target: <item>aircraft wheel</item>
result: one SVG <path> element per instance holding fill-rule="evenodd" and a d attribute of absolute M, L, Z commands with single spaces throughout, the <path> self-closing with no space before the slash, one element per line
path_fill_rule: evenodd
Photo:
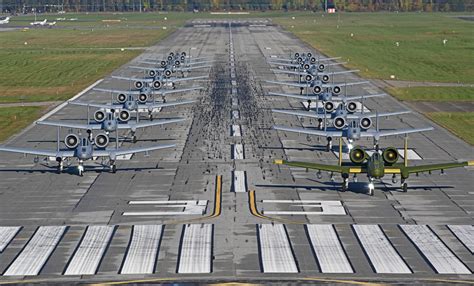
<path fill-rule="evenodd" d="M 135 143 L 137 142 L 137 138 L 134 134 L 132 137 L 132 142 Z"/>
<path fill-rule="evenodd" d="M 402 188 L 403 192 L 407 192 L 408 188 L 408 187 L 407 183 L 403 183 Z"/>
<path fill-rule="evenodd" d="M 110 166 L 111 170 L 111 172 L 114 173 L 116 173 L 116 169 L 117 171 L 116 166 L 114 163 L 112 166 L 111 164 L 111 168 Z"/>
<path fill-rule="evenodd" d="M 372 196 L 374 195 L 374 190 L 373 189 L 369 189 L 369 195 Z"/>
<path fill-rule="evenodd" d="M 84 171 L 81 169 L 78 170 L 78 175 L 82 177 L 84 175 Z"/>

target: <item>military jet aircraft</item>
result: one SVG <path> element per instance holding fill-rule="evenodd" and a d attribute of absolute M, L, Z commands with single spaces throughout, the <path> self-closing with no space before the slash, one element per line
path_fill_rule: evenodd
<path fill-rule="evenodd" d="M 398 129 L 379 130 L 378 125 L 378 117 L 405 114 L 410 112 L 408 111 L 399 111 L 397 112 L 363 114 L 348 114 L 345 116 L 339 116 L 333 119 L 334 128 L 328 129 L 325 124 L 324 130 L 305 128 L 298 128 L 274 125 L 272 129 L 289 132 L 326 137 L 327 141 L 326 149 L 328 151 L 332 149 L 332 142 L 333 138 L 346 138 L 350 144 L 348 146 L 350 150 L 353 142 L 362 138 L 374 138 L 374 146 L 378 145 L 378 142 L 381 137 L 400 135 L 404 135 L 412 133 L 416 133 L 433 130 L 433 127 Z M 370 129 L 374 116 L 376 119 L 376 130 Z"/>
<path fill-rule="evenodd" d="M 68 103 L 75 105 L 93 107 L 102 109 L 107 110 L 116 110 L 119 114 L 119 116 L 123 121 L 125 117 L 129 118 L 129 112 L 148 112 L 149 118 L 151 120 L 153 120 L 153 112 L 158 109 L 165 107 L 169 107 L 193 103 L 197 101 L 191 100 L 178 101 L 162 103 L 152 102 L 148 102 L 144 100 L 137 99 L 132 95 L 119 94 L 117 98 L 118 100 L 118 104 L 102 104 L 85 102 L 77 101 L 69 101 Z"/>
<path fill-rule="evenodd" d="M 37 121 L 36 124 L 43 125 L 88 130 L 90 135 L 92 135 L 91 131 L 96 130 L 106 131 L 106 134 L 114 131 L 121 130 L 131 130 L 132 142 L 136 143 L 136 129 L 143 128 L 180 122 L 185 120 L 184 118 L 168 119 L 146 122 L 139 122 L 137 117 L 137 122 L 130 121 L 130 114 L 128 110 L 122 110 L 117 117 L 115 110 L 112 109 L 108 112 L 99 109 L 94 113 L 93 117 L 96 123 L 89 123 L 89 115 L 87 116 L 88 120 L 87 124 L 74 123 L 63 121 Z M 103 139 L 109 141 L 108 136 Z"/>
<path fill-rule="evenodd" d="M 468 166 L 474 166 L 474 161 L 455 162 L 419 165 L 415 166 L 409 166 L 408 162 L 407 139 L 405 139 L 403 163 L 397 163 L 399 158 L 398 150 L 392 147 L 387 148 L 380 152 L 377 149 L 371 156 L 359 146 L 352 149 L 349 156 L 351 163 L 342 164 L 342 146 L 340 143 L 339 152 L 339 165 L 331 165 L 316 163 L 279 160 L 275 160 L 275 164 L 318 170 L 317 175 L 318 179 L 322 177 L 321 171 L 326 171 L 331 173 L 331 179 L 333 173 L 340 173 L 343 179 L 342 187 L 342 191 L 346 191 L 348 188 L 350 174 L 356 179 L 357 174 L 366 174 L 369 180 L 368 188 L 369 195 L 373 195 L 375 186 L 373 181 L 382 179 L 386 175 L 392 175 L 392 182 L 397 183 L 397 175 L 401 177 L 402 190 L 407 193 L 408 187 L 407 180 L 410 174 L 415 174 L 427 172 L 431 172 L 440 169 L 443 174 L 445 169 L 456 168 Z"/>
<path fill-rule="evenodd" d="M 331 92 L 335 95 L 339 95 L 341 92 L 343 87 L 365 84 L 369 84 L 369 81 L 350 82 L 340 83 L 325 83 L 320 80 L 314 79 L 305 83 L 286 82 L 274 81 L 265 81 L 268 83 L 297 87 L 301 88 L 300 89 L 300 94 L 302 94 L 305 88 L 311 88 L 313 93 L 317 95 L 320 94 L 326 90 L 327 92 Z"/>
<path fill-rule="evenodd" d="M 175 83 L 200 79 L 208 78 L 208 76 L 185 77 L 181 78 L 168 78 L 161 75 L 154 75 L 156 76 L 151 76 L 147 78 L 128 77 L 118 76 L 112 76 L 112 78 L 117 79 L 123 80 L 132 81 L 135 88 L 140 89 L 146 86 L 151 86 L 155 90 L 159 90 L 163 87 L 169 87 L 175 89 Z"/>
<path fill-rule="evenodd" d="M 1 20 L 0 19 L 0 24 L 8 24 L 10 20 L 10 17 L 7 17 L 5 18 Z"/>
<path fill-rule="evenodd" d="M 114 173 L 116 172 L 116 159 L 120 156 L 128 155 L 175 147 L 175 144 L 161 145 L 146 147 L 142 147 L 126 149 L 122 149 L 118 147 L 118 140 L 116 140 L 116 147 L 111 149 L 104 149 L 106 145 L 104 145 L 105 142 L 103 136 L 95 136 L 95 142 L 86 137 L 80 138 L 75 134 L 68 134 L 63 141 L 67 148 L 65 151 L 60 149 L 59 129 L 58 127 L 57 150 L 45 150 L 30 148 L 21 148 L 0 146 L 0 151 L 26 154 L 35 155 L 35 162 L 38 162 L 38 157 L 41 156 L 57 158 L 55 159 L 58 164 L 58 172 L 61 173 L 64 168 L 64 162 L 71 159 L 78 159 L 78 175 L 81 176 L 84 174 L 84 161 L 91 160 L 96 160 L 97 158 L 108 159 L 109 163 L 110 171 Z M 94 148 L 95 145 L 101 149 Z"/>

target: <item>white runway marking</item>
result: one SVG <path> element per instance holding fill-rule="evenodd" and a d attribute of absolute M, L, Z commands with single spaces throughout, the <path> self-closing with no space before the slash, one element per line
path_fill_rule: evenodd
<path fill-rule="evenodd" d="M 237 98 L 232 98 L 232 106 L 235 107 L 239 105 L 239 102 Z M 236 90 L 234 94 L 236 94 L 237 91 Z"/>
<path fill-rule="evenodd" d="M 233 125 L 232 124 L 231 129 L 232 136 L 236 137 L 240 137 L 242 136 L 241 129 L 240 125 Z"/>
<path fill-rule="evenodd" d="M 231 146 L 232 152 L 232 159 L 239 160 L 245 159 L 244 158 L 244 152 L 243 145 L 241 144 L 234 144 Z"/>
<path fill-rule="evenodd" d="M 261 259 L 262 272 L 267 273 L 299 273 L 291 247 L 285 226 L 282 224 L 257 224 L 259 243 L 259 251 Z"/>
<path fill-rule="evenodd" d="M 240 115 L 238 110 L 233 110 L 232 113 L 232 119 L 240 119 Z"/>
<path fill-rule="evenodd" d="M 40 226 L 33 236 L 28 242 L 19 255 L 3 274 L 5 276 L 22 275 L 20 276 L 29 275 L 38 275 L 58 244 L 65 232 L 67 228 L 66 226 Z"/>
<path fill-rule="evenodd" d="M 381 229 L 379 225 L 353 225 L 354 230 L 357 235 L 359 240 L 373 267 L 376 273 L 408 274 L 412 272 L 406 264 L 405 262 L 396 251 Z"/>
<path fill-rule="evenodd" d="M 180 253 L 177 273 L 212 273 L 212 256 L 213 224 L 189 224 L 184 226 L 183 227 L 183 234 L 180 249 Z"/>
<path fill-rule="evenodd" d="M 472 225 L 448 225 L 448 227 L 462 243 L 467 248 L 470 250 L 471 254 L 474 254 L 474 226 Z"/>
<path fill-rule="evenodd" d="M 21 227 L 15 227 L 17 226 L 13 227 L 0 227 L 0 253 L 2 253 L 7 246 L 16 235 L 21 229 Z"/>
<path fill-rule="evenodd" d="M 153 274 L 155 266 L 159 249 L 160 241 L 163 229 L 163 225 L 135 225 L 133 229 L 131 240 L 127 251 L 123 265 L 120 272 L 122 274 Z"/>
<path fill-rule="evenodd" d="M 205 214 L 208 202 L 208 200 L 181 200 L 165 201 L 167 200 L 160 201 L 154 200 L 152 201 L 129 201 L 129 205 L 153 205 L 162 208 L 180 208 L 180 211 L 174 210 L 144 211 L 138 212 L 125 212 L 121 215 L 126 216 L 164 216 L 187 215 L 201 215 Z"/>
<path fill-rule="evenodd" d="M 96 273 L 103 256 L 104 255 L 114 232 L 116 226 L 88 226 L 87 230 L 69 262 L 67 268 L 64 273 L 64 275 L 93 275 Z"/>
<path fill-rule="evenodd" d="M 427 225 L 400 225 L 401 228 L 414 244 L 420 252 L 430 263 L 437 273 L 444 274 L 471 274 L 471 272 L 451 251 L 430 229 Z"/>
<path fill-rule="evenodd" d="M 323 273 L 353 273 L 352 267 L 347 257 L 335 230 L 333 226 L 328 224 L 322 225 L 310 224 L 306 225 L 312 248 Z"/>
<path fill-rule="evenodd" d="M 245 171 L 233 171 L 233 185 L 232 185 L 234 193 L 235 192 L 247 192 L 246 173 Z"/>
<path fill-rule="evenodd" d="M 262 212 L 265 214 L 288 215 L 346 215 L 345 209 L 340 201 L 333 201 L 303 200 L 262 200 L 262 203 L 281 204 L 288 204 L 288 207 L 302 207 L 307 209 L 316 208 L 322 209 L 319 211 L 305 210 L 303 211 L 275 211 L 267 210 Z"/>

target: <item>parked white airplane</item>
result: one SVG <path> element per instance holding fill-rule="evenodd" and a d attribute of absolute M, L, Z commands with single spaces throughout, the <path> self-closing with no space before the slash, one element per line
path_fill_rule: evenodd
<path fill-rule="evenodd" d="M 31 22 L 30 25 L 35 26 L 53 26 L 57 23 L 55 22 L 49 22 L 48 24 L 47 19 L 42 20 L 44 21 L 39 21 Z"/>
<path fill-rule="evenodd" d="M 9 23 L 10 17 L 9 17 L 4 18 L 6 19 L 0 20 L 0 24 L 8 24 Z"/>

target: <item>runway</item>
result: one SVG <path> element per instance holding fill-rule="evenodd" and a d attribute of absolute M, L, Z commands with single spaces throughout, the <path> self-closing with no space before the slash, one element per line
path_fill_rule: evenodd
<path fill-rule="evenodd" d="M 201 20 L 180 29 L 113 73 L 121 76 L 140 75 L 136 70 L 126 68 L 140 60 L 179 50 L 191 51 L 192 56 L 215 57 L 213 68 L 189 74 L 209 73 L 209 79 L 194 82 L 206 88 L 199 92 L 168 96 L 169 100 L 196 99 L 198 103 L 163 109 L 156 118 L 186 117 L 184 122 L 137 131 L 138 146 L 175 143 L 178 147 L 139 155 L 118 162 L 116 175 L 98 164 L 87 165 L 84 177 L 76 176 L 72 167 L 62 174 L 46 166 L 48 162 L 33 163 L 33 157 L 2 153 L 0 159 L 0 282 L 101 283 L 127 281 L 164 283 L 193 281 L 212 282 L 236 282 L 295 281 L 337 283 L 368 282 L 419 282 L 434 284 L 448 280 L 474 284 L 474 230 L 473 226 L 474 198 L 472 167 L 446 171 L 444 176 L 423 174 L 409 178 L 409 191 L 405 194 L 389 178 L 377 184 L 374 197 L 366 195 L 366 178 L 359 178 L 360 183 L 350 183 L 350 191 L 342 192 L 339 177 L 333 183 L 325 173 L 319 180 L 314 172 L 273 164 L 274 159 L 337 163 L 336 153 L 323 151 L 327 140 L 271 130 L 273 124 L 300 127 L 314 125 L 315 121 L 271 112 L 272 108 L 300 108 L 303 103 L 281 97 L 267 96 L 267 92 L 293 92 L 297 91 L 265 83 L 264 80 L 292 80 L 287 75 L 272 73 L 265 58 L 309 50 L 308 46 L 290 34 L 262 19 L 244 20 L 236 23 Z M 436 125 L 434 131 L 409 136 L 411 164 L 458 160 L 474 159 L 474 148 Z M 33 126 L 6 143 L 10 146 L 56 149 L 56 128 Z M 415 113 L 380 120 L 381 128 L 404 128 L 434 125 L 419 113 Z M 409 108 L 388 96 L 365 101 L 366 108 L 380 112 L 400 110 Z M 84 122 L 86 109 L 68 104 L 51 115 L 50 119 Z M 88 91 L 79 97 L 81 101 L 108 102 L 110 94 Z M 382 93 L 374 84 L 347 89 L 351 95 Z M 107 77 L 96 86 L 106 88 L 128 88 L 128 83 Z M 381 146 L 403 148 L 403 138 L 395 137 L 380 140 Z M 341 82 L 361 80 L 357 75 L 340 76 Z M 363 139 L 360 144 L 371 147 L 372 141 Z M 122 147 L 135 146 L 129 140 Z"/>

